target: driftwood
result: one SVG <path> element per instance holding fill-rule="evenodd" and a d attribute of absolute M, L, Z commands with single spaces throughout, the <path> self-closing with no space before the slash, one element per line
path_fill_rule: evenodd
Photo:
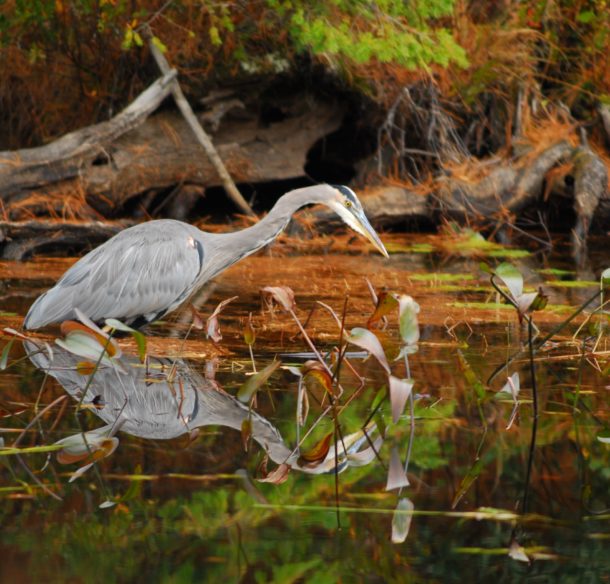
<path fill-rule="evenodd" d="M 439 213 L 456 218 L 490 217 L 494 214 L 504 210 L 514 213 L 518 213 L 528 206 L 533 204 L 542 196 L 542 186 L 546 175 L 549 170 L 570 157 L 572 153 L 572 147 L 563 141 L 543 151 L 535 157 L 518 165 L 499 160 L 497 168 L 492 170 L 478 182 L 470 182 L 449 176 L 442 180 L 436 195 Z"/>
<path fill-rule="evenodd" d="M 199 186 L 203 188 L 220 185 L 221 181 L 209 161 L 197 155 L 199 147 L 182 118 L 172 113 L 164 113 L 150 119 L 147 123 L 119 140 L 113 146 L 113 165 L 98 165 L 89 169 L 82 179 L 83 188 L 92 202 L 99 206 L 109 199 L 116 205 L 123 205 L 132 197 L 144 191 L 167 187 L 182 183 Z M 236 181 L 253 183 L 294 178 L 303 175 L 308 151 L 319 139 L 339 127 L 342 111 L 334 107 L 321 105 L 313 109 L 307 107 L 282 121 L 266 126 L 261 126 L 256 115 L 246 119 L 226 120 L 215 137 L 216 147 Z"/>
<path fill-rule="evenodd" d="M 18 222 L 0 221 L 0 255 L 1 259 L 18 260 L 24 260 L 36 253 L 68 247 L 79 250 L 88 247 L 94 247 L 102 243 L 123 229 L 132 224 L 131 222 L 110 223 L 96 222 L 76 222 L 36 221 Z"/>
<path fill-rule="evenodd" d="M 571 169 L 565 173 L 572 178 L 572 187 L 559 189 L 562 196 L 571 196 L 577 221 L 573 229 L 577 240 L 585 240 L 594 216 L 600 217 L 610 210 L 610 205 L 606 205 L 607 197 L 608 173 L 605 163 L 588 147 L 575 148 L 566 142 L 560 142 L 535 155 L 527 155 L 513 163 L 501 162 L 499 166 L 478 182 L 471 183 L 451 177 L 445 178 L 435 194 L 435 207 L 440 214 L 460 219 L 486 219 L 493 222 L 507 212 L 513 215 L 518 215 L 528 208 L 536 208 L 555 193 L 551 185 L 544 186 L 551 171 L 564 163 Z"/>
<path fill-rule="evenodd" d="M 574 229 L 574 236 L 581 241 L 585 239 L 595 215 L 598 210 L 597 218 L 601 220 L 608 217 L 607 213 L 610 209 L 608 207 L 608 170 L 606 165 L 600 157 L 587 147 L 581 147 L 576 150 L 572 158 L 574 186 L 574 207 L 577 217 L 577 223 Z"/>
<path fill-rule="evenodd" d="M 79 177 L 84 168 L 99 161 L 108 159 L 107 146 L 115 140 L 144 121 L 159 105 L 171 90 L 171 84 L 176 75 L 175 71 L 169 71 L 141 94 L 126 108 L 111 120 L 72 132 L 42 147 L 5 152 L 0 152 L 0 199 L 7 201 L 16 196 L 26 194 L 35 189 L 59 182 Z"/>
<path fill-rule="evenodd" d="M 201 147 L 185 120 L 177 112 L 165 111 L 151 116 L 141 125 L 109 142 L 104 142 L 82 157 L 72 157 L 68 165 L 62 160 L 23 169 L 19 161 L 21 153 L 7 153 L 14 157 L 10 167 L 17 170 L 16 182 L 12 182 L 7 163 L 0 167 L 0 197 L 11 220 L 27 218 L 40 210 L 40 198 L 36 190 L 44 195 L 45 204 L 62 208 L 68 193 L 73 193 L 104 216 L 111 216 L 131 200 L 148 192 L 176 188 L 203 193 L 206 188 L 223 184 L 211 162 L 201 154 Z M 303 177 L 308 152 L 318 140 L 331 133 L 340 126 L 344 111 L 341 107 L 304 99 L 286 104 L 285 119 L 263 126 L 256 112 L 240 111 L 238 117 L 227 116 L 222 121 L 214 138 L 216 149 L 236 182 L 255 183 Z M 93 218 L 96 214 L 84 211 L 81 218 Z M 88 137 L 95 133 L 95 126 L 85 130 Z"/>
<path fill-rule="evenodd" d="M 524 148 L 522 157 L 514 160 L 497 159 L 480 180 L 466 180 L 447 174 L 436 179 L 430 186 L 428 194 L 417 193 L 405 187 L 383 186 L 368 190 L 361 198 L 364 209 L 372 224 L 377 227 L 406 226 L 409 222 L 419 227 L 437 224 L 444 218 L 489 226 L 503 223 L 531 208 L 541 208 L 549 198 L 557 196 L 571 198 L 576 216 L 576 225 L 572 226 L 575 241 L 583 242 L 592 223 L 602 223 L 610 219 L 610 194 L 607 190 L 608 180 L 607 167 L 601 158 L 587 147 L 574 147 L 563 140 L 536 154 Z M 332 213 L 321 209 L 314 216 L 327 228 L 335 228 L 338 222 Z M 552 182 L 552 173 L 561 168 L 563 180 L 561 186 Z"/>

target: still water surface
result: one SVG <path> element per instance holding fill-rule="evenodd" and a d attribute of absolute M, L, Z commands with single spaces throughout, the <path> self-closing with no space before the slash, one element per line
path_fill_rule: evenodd
<path fill-rule="evenodd" d="M 201 582 L 455 582 L 608 582 L 610 571 L 610 500 L 609 391 L 607 334 L 599 336 L 580 314 L 534 357 L 539 414 L 534 444 L 531 364 L 526 350 L 527 330 L 492 287 L 480 261 L 495 266 L 505 258 L 478 255 L 438 236 L 389 238 L 392 259 L 353 253 L 289 254 L 281 246 L 238 263 L 202 293 L 200 308 L 204 320 L 221 300 L 237 295 L 218 318 L 223 338 L 217 345 L 206 339 L 205 330 L 190 329 L 193 314 L 189 310 L 147 330 L 147 359 L 142 363 L 132 337 L 119 339 L 124 354 L 90 374 L 87 359 L 62 349 L 54 341 L 60 331 L 32 335 L 32 342 L 14 343 L 0 381 L 0 435 L 5 447 L 34 448 L 33 452 L 0 455 L 0 582 Z M 413 417 L 408 403 L 395 423 L 386 390 L 388 376 L 381 364 L 352 343 L 340 368 L 341 393 L 334 382 L 330 398 L 320 375 L 308 375 L 303 383 L 310 410 L 299 406 L 299 373 L 304 362 L 315 357 L 300 332 L 297 318 L 334 370 L 332 348 L 340 346 L 340 326 L 319 300 L 333 309 L 346 330 L 365 326 L 374 309 L 366 278 L 376 290 L 411 295 L 419 304 L 420 341 L 404 361 L 396 315 L 390 312 L 386 328 L 371 327 L 381 342 L 394 378 L 413 380 Z M 608 240 L 593 241 L 588 256 L 576 266 L 567 244 L 512 260 L 523 273 L 527 290 L 542 286 L 550 303 L 533 318 L 543 337 L 595 292 L 600 272 L 607 267 Z M 43 258 L 22 264 L 0 263 L 0 325 L 17 329 L 28 305 L 75 260 Z M 250 313 L 255 336 L 252 351 L 258 372 L 278 358 L 283 362 L 259 391 L 253 407 L 235 397 L 254 369 L 244 334 Z M 294 317 L 277 307 L 273 312 L 261 305 L 261 287 L 288 285 L 296 295 Z M 520 390 L 515 400 L 506 381 L 509 375 Z M 75 471 L 95 459 L 96 463 L 71 482 Z M 405 486 L 387 491 L 388 481 Z"/>

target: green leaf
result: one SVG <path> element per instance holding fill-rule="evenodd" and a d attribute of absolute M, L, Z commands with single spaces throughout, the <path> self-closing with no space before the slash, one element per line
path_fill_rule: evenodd
<path fill-rule="evenodd" d="M 399 325 L 400 335 L 403 342 L 409 345 L 417 343 L 419 339 L 420 334 L 417 316 L 420 310 L 418 303 L 414 301 L 412 297 L 407 295 L 402 295 L 399 299 Z"/>
<path fill-rule="evenodd" d="M 412 519 L 412 513 L 414 510 L 414 505 L 410 499 L 406 498 L 401 498 L 399 501 L 392 519 L 392 528 L 391 541 L 396 544 L 404 542 L 408 535 Z"/>
<path fill-rule="evenodd" d="M 116 319 L 111 318 L 109 319 L 105 319 L 105 324 L 116 330 L 129 333 L 131 334 L 137 344 L 139 357 L 142 362 L 146 359 L 147 343 L 145 335 L 139 331 L 138 331 Z"/>
<path fill-rule="evenodd" d="M 508 289 L 513 299 L 516 300 L 523 294 L 523 277 L 519 270 L 513 265 L 504 261 L 496 268 L 495 273 L 498 278 L 500 278 Z"/>
<path fill-rule="evenodd" d="M 605 444 L 610 444 L 610 428 L 606 428 L 597 433 L 596 440 Z"/>
<path fill-rule="evenodd" d="M 463 478 L 451 505 L 453 510 L 459 502 L 465 495 L 484 469 L 484 462 L 479 458 L 475 462 Z"/>
<path fill-rule="evenodd" d="M 91 361 L 108 366 L 112 366 L 112 360 L 104 346 L 94 337 L 86 333 L 78 331 L 70 332 L 64 339 L 59 338 L 55 340 L 56 344 L 68 352 Z"/>
<path fill-rule="evenodd" d="M 9 354 L 12 347 L 15 339 L 11 339 L 4 347 L 0 356 L 0 370 L 6 369 L 8 361 Z"/>
<path fill-rule="evenodd" d="M 413 380 L 409 379 L 400 379 L 390 374 L 389 379 L 390 397 L 393 422 L 397 423 L 404 410 L 408 398 L 412 391 L 414 384 Z"/>
<path fill-rule="evenodd" d="M 379 340 L 374 333 L 364 328 L 355 327 L 346 338 L 351 343 L 371 353 L 382 366 L 387 373 L 390 374 L 390 368 L 385 353 Z"/>
<path fill-rule="evenodd" d="M 130 26 L 128 27 L 125 32 L 121 45 L 121 49 L 125 51 L 129 50 L 132 47 L 134 39 L 134 33 Z"/>
<path fill-rule="evenodd" d="M 386 397 L 387 390 L 386 390 L 385 386 L 378 390 L 374 398 L 370 407 L 370 411 L 374 411 Z"/>
<path fill-rule="evenodd" d="M 252 397 L 268 380 L 273 373 L 280 365 L 281 361 L 277 360 L 274 361 L 264 369 L 248 378 L 246 382 L 238 389 L 237 398 L 244 403 L 248 403 Z"/>
<path fill-rule="evenodd" d="M 395 445 L 391 451 L 391 455 L 385 490 L 387 491 L 409 486 L 409 482 L 399 455 L 398 449 Z"/>
<path fill-rule="evenodd" d="M 579 22 L 583 24 L 588 24 L 592 22 L 596 17 L 596 16 L 595 12 L 588 10 L 589 11 L 584 11 L 577 14 L 576 19 Z"/>
<path fill-rule="evenodd" d="M 222 40 L 221 40 L 218 28 L 215 26 L 211 26 L 209 29 L 209 33 L 210 41 L 212 45 L 217 47 L 221 45 L 222 44 Z"/>
<path fill-rule="evenodd" d="M 161 53 L 165 53 L 167 52 L 167 48 L 165 44 L 157 37 L 153 36 L 151 40 L 153 45 L 158 48 Z"/>

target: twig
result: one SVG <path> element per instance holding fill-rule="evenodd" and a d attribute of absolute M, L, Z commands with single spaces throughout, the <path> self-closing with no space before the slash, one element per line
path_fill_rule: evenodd
<path fill-rule="evenodd" d="M 256 216 L 237 188 L 212 142 L 210 138 L 198 121 L 177 80 L 175 78 L 172 83 L 172 94 L 177 105 L 196 138 L 205 151 L 208 158 L 218 174 L 229 197 L 246 215 Z M 154 37 L 148 24 L 142 30 L 142 37 L 148 41 L 149 49 L 159 68 L 164 74 L 170 71 L 169 63 L 154 41 Z"/>
<path fill-rule="evenodd" d="M 48 411 L 56 405 L 68 397 L 65 393 L 49 404 L 38 413 L 22 431 L 15 441 L 12 444 L 11 448 L 17 448 L 23 438 L 27 432 L 37 421 L 41 417 Z"/>

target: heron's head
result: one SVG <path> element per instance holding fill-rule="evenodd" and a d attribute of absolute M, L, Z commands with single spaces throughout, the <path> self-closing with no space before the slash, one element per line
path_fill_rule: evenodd
<path fill-rule="evenodd" d="M 365 237 L 374 245 L 376 249 L 386 257 L 389 257 L 388 253 L 375 230 L 371 225 L 366 216 L 359 200 L 354 192 L 348 187 L 341 185 L 329 185 L 334 191 L 329 200 L 325 201 L 328 206 L 339 215 L 344 222 L 355 231 Z"/>

